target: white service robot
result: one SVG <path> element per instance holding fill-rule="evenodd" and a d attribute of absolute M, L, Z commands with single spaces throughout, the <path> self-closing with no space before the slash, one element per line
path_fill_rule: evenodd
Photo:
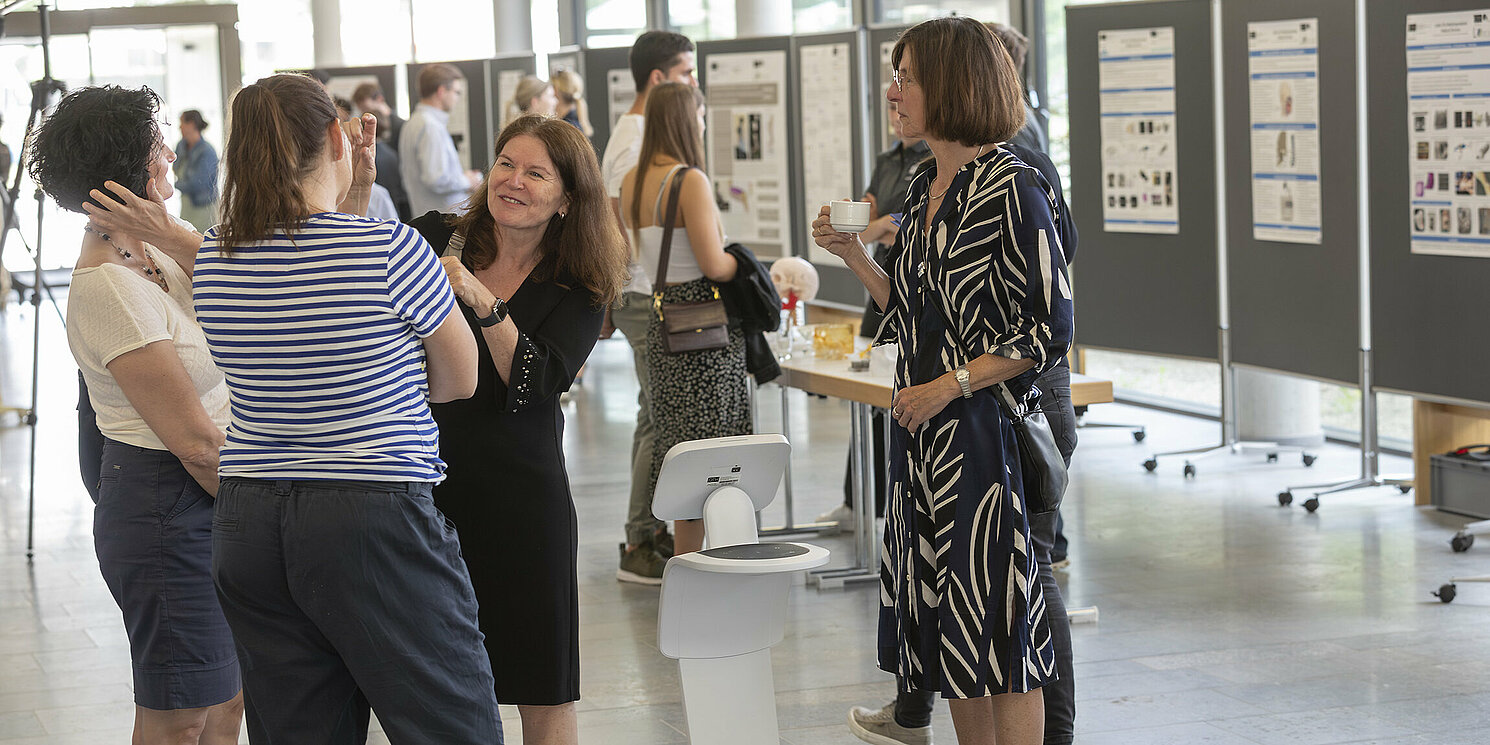
<path fill-rule="evenodd" d="M 704 519 L 707 542 L 705 550 L 671 557 L 664 570 L 659 612 L 659 647 L 664 655 L 679 661 L 685 710 L 691 743 L 698 745 L 757 745 L 780 742 L 769 648 L 782 641 L 791 574 L 827 564 L 829 552 L 822 547 L 797 543 L 759 543 L 756 514 L 772 502 L 783 477 L 792 447 L 780 433 L 683 442 L 668 451 L 656 485 L 653 511 L 659 520 Z"/>

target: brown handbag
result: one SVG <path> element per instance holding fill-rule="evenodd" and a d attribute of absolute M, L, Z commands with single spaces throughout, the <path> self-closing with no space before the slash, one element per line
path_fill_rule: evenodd
<path fill-rule="evenodd" d="M 653 298 L 662 333 L 661 340 L 664 350 L 672 354 L 719 349 L 727 346 L 729 342 L 727 313 L 717 287 L 713 286 L 713 299 L 700 302 L 683 302 L 663 303 L 663 297 L 681 186 L 687 169 L 674 177 L 670 192 L 670 199 L 665 221 L 658 272 L 655 280 Z"/>

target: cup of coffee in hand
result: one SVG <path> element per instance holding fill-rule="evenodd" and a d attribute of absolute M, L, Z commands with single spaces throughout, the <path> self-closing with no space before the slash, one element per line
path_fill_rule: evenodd
<path fill-rule="evenodd" d="M 871 206 L 869 202 L 842 200 L 837 200 L 830 203 L 830 223 L 834 230 L 844 233 L 858 233 L 867 229 L 870 221 Z"/>

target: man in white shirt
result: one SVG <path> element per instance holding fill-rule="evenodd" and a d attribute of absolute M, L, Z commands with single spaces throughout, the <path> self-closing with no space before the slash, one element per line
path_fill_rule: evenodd
<path fill-rule="evenodd" d="M 629 267 L 631 277 L 618 307 L 610 310 L 605 333 L 617 328 L 625 335 L 632 348 L 639 385 L 637 425 L 634 434 L 626 545 L 622 549 L 618 580 L 660 586 L 664 561 L 672 555 L 672 541 L 665 524 L 652 517 L 652 495 L 647 488 L 656 439 L 650 414 L 650 383 L 647 372 L 647 338 L 652 288 L 647 269 L 633 261 Z M 619 225 L 621 187 L 627 173 L 636 167 L 641 148 L 646 100 L 652 87 L 665 82 L 681 82 L 697 87 L 694 45 L 685 35 L 653 30 L 640 35 L 629 52 L 629 64 L 637 92 L 636 101 L 613 127 L 602 161 L 602 174 Z"/>
<path fill-rule="evenodd" d="M 450 112 L 463 94 L 465 81 L 461 72 L 452 65 L 441 63 L 427 66 L 419 72 L 418 85 L 421 100 L 399 133 L 398 150 L 401 173 L 413 216 L 420 216 L 431 210 L 446 212 L 466 199 L 483 178 L 478 171 L 463 169 L 448 127 Z"/>

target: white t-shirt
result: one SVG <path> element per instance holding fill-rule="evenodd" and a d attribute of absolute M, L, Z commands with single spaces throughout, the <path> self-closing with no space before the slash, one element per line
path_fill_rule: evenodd
<path fill-rule="evenodd" d="M 644 119 L 643 115 L 627 113 L 620 117 L 610 135 L 602 161 L 602 174 L 609 198 L 619 199 L 624 179 L 628 172 L 637 166 L 643 137 Z M 651 294 L 652 288 L 647 269 L 634 260 L 627 266 L 632 278 L 622 290 L 629 293 Z"/>
<path fill-rule="evenodd" d="M 150 245 L 145 248 L 162 272 L 169 288 L 169 294 L 136 271 L 114 263 L 74 270 L 69 291 L 66 327 L 70 349 L 84 377 L 100 431 L 113 440 L 147 449 L 168 450 L 130 403 L 106 366 L 118 357 L 157 341 L 171 340 L 203 406 L 221 430 L 229 424 L 228 395 L 224 377 L 212 361 L 203 332 L 197 324 L 192 306 L 192 280 L 172 259 Z"/>

